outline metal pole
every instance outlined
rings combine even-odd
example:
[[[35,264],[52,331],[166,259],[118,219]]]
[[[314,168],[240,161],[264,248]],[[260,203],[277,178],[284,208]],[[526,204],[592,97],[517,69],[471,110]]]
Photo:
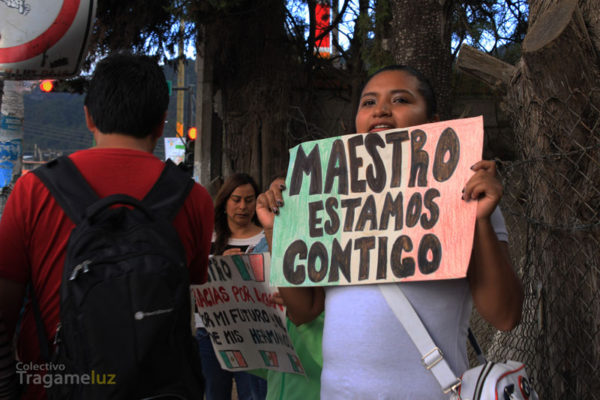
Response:
[[[10,192],[10,187],[14,184],[21,174],[22,164],[22,153],[24,110],[23,97],[24,85],[23,81],[9,81],[4,81],[4,86],[0,111],[0,195],[3,199],[0,202],[0,216],[3,209],[6,198]]]
[[[185,84],[185,79],[184,46],[183,40],[184,30],[184,22],[182,19],[180,22],[180,31],[181,37],[179,43],[178,68],[177,71],[177,84],[178,88],[184,88]],[[182,90],[177,91],[176,128],[177,136],[181,137],[185,137],[184,116],[184,107],[185,95]]]

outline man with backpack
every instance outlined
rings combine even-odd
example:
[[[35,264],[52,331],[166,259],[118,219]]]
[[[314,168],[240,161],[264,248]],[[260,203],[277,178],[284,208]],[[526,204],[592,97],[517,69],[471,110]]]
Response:
[[[0,224],[0,311],[5,319],[9,336],[18,324],[17,368],[20,383],[26,385],[24,398],[43,399],[47,388],[48,398],[202,398],[202,386],[191,335],[189,284],[206,282],[208,257],[213,227],[213,204],[208,192],[171,163],[164,163],[151,153],[163,132],[169,98],[164,74],[153,60],[145,56],[119,54],[110,56],[98,63],[88,89],[84,109],[87,125],[94,136],[96,146],[53,161],[18,180],[4,210]],[[22,303],[26,307],[18,323]]]

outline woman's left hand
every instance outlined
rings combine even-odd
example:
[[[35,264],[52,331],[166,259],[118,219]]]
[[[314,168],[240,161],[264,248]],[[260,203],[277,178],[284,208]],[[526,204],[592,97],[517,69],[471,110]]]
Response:
[[[498,204],[503,193],[503,187],[497,176],[495,162],[483,160],[475,164],[472,168],[475,173],[466,184],[463,197],[467,201],[477,200],[477,220],[471,260],[467,274],[474,303],[480,315],[498,329],[503,330],[509,330],[514,328],[521,318],[523,295],[521,284],[511,264],[507,243],[499,241],[490,220],[490,216]]]
[[[497,176],[495,161],[486,160],[482,160],[470,167],[475,173],[469,180],[465,186],[463,196],[464,201],[478,200],[477,211],[477,219],[489,218],[499,202],[503,194],[503,187]]]
[[[282,305],[285,306],[283,299],[280,294],[279,292],[275,292],[271,298],[271,302],[278,305]]]

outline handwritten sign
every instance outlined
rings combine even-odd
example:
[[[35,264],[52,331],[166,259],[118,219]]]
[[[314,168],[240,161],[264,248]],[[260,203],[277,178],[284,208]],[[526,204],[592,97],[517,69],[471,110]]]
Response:
[[[483,118],[477,117],[367,134],[356,134],[303,143],[291,149],[284,196],[284,206],[275,220],[272,262],[271,281],[272,286],[313,286],[366,284],[388,282],[446,279],[465,277],[472,248],[477,202],[466,202],[461,199],[464,186],[473,173],[469,168],[481,159],[483,143]]]
[[[200,316],[206,329],[210,335],[216,355],[223,369],[234,371],[264,368],[293,373],[304,374],[304,369],[293,347],[286,328],[284,308],[270,301],[276,290],[268,285],[269,253],[246,255],[222,256],[211,257],[209,264],[209,281],[203,285],[192,285],[192,290]]]

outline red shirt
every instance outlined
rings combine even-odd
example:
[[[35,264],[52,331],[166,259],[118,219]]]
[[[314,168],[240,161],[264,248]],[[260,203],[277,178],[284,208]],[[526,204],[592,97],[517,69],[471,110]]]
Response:
[[[59,318],[59,291],[68,238],[74,225],[35,174],[27,174],[18,180],[8,200],[0,222],[0,277],[24,284],[32,282],[40,307],[48,339],[53,338]],[[103,149],[95,148],[76,152],[70,156],[86,180],[100,197],[121,193],[140,199],[147,194],[158,178],[165,164],[150,153],[127,149]],[[208,257],[211,241],[214,214],[212,200],[205,188],[196,184],[173,222],[185,249],[192,284],[200,284],[206,282]],[[39,359],[39,344],[32,310],[27,305],[18,340],[19,359],[25,363]]]

